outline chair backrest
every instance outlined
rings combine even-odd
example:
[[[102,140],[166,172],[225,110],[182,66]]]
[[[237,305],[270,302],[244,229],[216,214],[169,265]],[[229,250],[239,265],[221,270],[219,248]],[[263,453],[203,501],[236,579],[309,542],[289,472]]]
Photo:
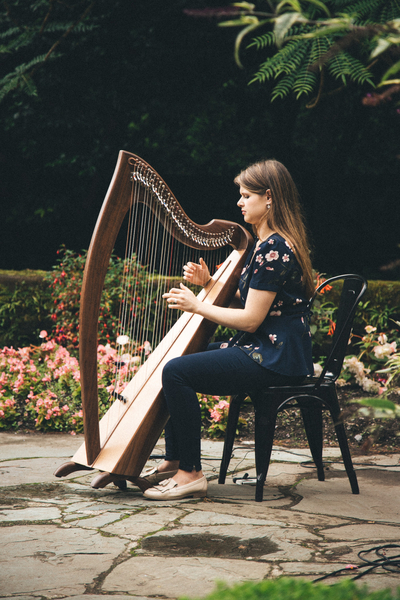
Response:
[[[367,289],[367,282],[362,276],[354,274],[346,274],[330,278],[322,283],[316,290],[316,294],[328,285],[338,280],[343,280],[343,284],[337,314],[335,331],[332,339],[332,343],[330,351],[319,379],[318,384],[322,383],[325,378],[334,381],[339,377],[342,367],[352,328],[357,305]]]

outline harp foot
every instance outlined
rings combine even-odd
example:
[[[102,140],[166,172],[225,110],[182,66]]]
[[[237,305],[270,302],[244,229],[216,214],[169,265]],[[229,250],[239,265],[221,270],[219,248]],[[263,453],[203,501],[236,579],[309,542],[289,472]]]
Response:
[[[54,476],[59,477],[64,477],[76,471],[83,470],[93,470],[91,467],[83,465],[71,461],[67,461],[69,462],[64,463],[59,467],[58,467],[54,473]]]
[[[91,483],[91,487],[96,489],[103,488],[109,484],[113,483],[121,490],[126,490],[128,481],[139,487],[143,493],[148,487],[152,487],[146,479],[139,477],[134,477],[126,475],[119,475],[119,474],[103,472],[96,476]]]

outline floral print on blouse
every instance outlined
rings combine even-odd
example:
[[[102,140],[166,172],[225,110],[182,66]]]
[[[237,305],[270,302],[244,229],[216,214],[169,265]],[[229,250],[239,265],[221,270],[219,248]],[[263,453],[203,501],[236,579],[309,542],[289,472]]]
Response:
[[[237,346],[263,367],[284,375],[298,376],[312,374],[313,370],[311,342],[311,335],[309,325],[309,299],[305,297],[302,281],[302,270],[291,247],[285,239],[277,234],[273,234],[256,249],[256,243],[248,257],[240,277],[239,288],[241,301],[244,307],[247,297],[249,288],[277,292],[274,301],[264,321],[254,333],[240,332],[229,342],[229,346]]]

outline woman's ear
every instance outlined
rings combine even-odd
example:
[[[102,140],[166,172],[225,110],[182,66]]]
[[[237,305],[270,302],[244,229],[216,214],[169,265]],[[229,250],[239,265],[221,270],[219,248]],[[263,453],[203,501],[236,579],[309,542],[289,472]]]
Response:
[[[271,190],[269,189],[267,189],[265,193],[266,199],[266,205],[267,209],[271,208],[272,199]]]

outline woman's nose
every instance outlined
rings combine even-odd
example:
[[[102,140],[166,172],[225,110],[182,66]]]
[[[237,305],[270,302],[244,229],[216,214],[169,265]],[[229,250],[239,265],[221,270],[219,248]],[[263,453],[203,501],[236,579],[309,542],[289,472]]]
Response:
[[[240,198],[237,203],[238,207],[239,206],[243,205],[243,198]]]

